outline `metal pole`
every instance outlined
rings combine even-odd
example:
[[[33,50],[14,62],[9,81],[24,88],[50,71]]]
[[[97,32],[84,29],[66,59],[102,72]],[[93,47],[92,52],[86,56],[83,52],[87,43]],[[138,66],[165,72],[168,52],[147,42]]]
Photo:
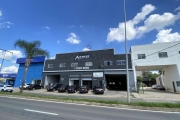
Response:
[[[127,48],[127,44],[126,31],[126,9],[125,4],[126,6],[125,0],[124,1],[124,15],[125,29],[125,44],[126,58],[126,70],[127,84],[127,102],[130,103],[130,97],[129,84],[129,76],[128,63],[128,57]]]
[[[4,60],[4,59],[6,53],[6,49],[4,55],[4,56],[3,56],[0,69],[0,74],[2,69],[2,68]]]

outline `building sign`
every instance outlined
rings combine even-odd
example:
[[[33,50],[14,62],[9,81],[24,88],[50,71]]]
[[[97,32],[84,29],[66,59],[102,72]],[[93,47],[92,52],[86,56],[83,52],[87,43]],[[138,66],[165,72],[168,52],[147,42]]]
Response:
[[[78,56],[78,54],[75,58],[75,60],[85,60],[90,58],[90,55],[84,55]]]
[[[64,78],[61,78],[62,83],[64,80]]]
[[[76,67],[73,69],[80,70],[85,69],[89,69],[89,67]]]
[[[103,72],[93,72],[93,77],[103,77]]]
[[[177,88],[178,87],[180,87],[180,81],[176,81]]]

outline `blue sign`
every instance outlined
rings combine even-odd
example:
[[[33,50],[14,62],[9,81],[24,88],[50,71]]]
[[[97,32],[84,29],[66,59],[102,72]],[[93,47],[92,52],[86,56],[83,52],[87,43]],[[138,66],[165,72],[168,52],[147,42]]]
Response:
[[[4,74],[0,74],[0,78],[16,78],[17,74],[18,73],[2,73]]]
[[[44,62],[45,60],[45,56],[40,56],[38,57],[34,57],[31,59],[31,63]],[[17,59],[16,63],[21,64],[21,63],[25,63],[26,59],[27,58],[17,58]]]

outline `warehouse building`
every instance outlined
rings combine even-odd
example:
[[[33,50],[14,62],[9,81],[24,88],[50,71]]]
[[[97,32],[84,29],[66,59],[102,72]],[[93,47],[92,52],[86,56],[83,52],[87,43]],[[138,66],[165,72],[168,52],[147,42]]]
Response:
[[[38,57],[34,57],[31,59],[31,63],[29,67],[28,66],[28,71],[26,77],[25,83],[40,84],[41,84],[43,69],[45,58],[44,56],[40,56]],[[19,87],[22,83],[23,78],[25,69],[25,64],[26,58],[18,58],[16,62],[18,65],[19,63],[18,73],[16,77],[15,84],[14,86],[17,87]]]
[[[83,85],[87,85],[91,88],[96,85],[99,85],[103,87],[106,87],[113,90],[115,89],[118,90],[127,90],[126,69],[126,55],[124,54],[114,54],[114,49],[102,49],[104,50],[99,50],[87,51],[68,53],[64,53],[56,54],[55,59],[51,59],[45,60],[43,74],[42,81],[42,85],[46,86],[47,84],[52,83],[60,83],[68,85],[76,85],[80,86]],[[130,86],[130,90],[134,90],[135,88],[134,73],[132,69],[131,59],[131,55],[129,53],[128,56],[129,72]]]

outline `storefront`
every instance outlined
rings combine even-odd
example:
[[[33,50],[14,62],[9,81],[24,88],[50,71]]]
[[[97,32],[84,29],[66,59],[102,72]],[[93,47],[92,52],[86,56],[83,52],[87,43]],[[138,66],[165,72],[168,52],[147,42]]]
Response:
[[[42,85],[46,86],[49,83],[60,83],[68,85],[79,85],[77,86],[88,85],[91,89],[94,86],[98,85],[103,87],[107,87],[108,86],[114,81],[118,84],[114,84],[117,86],[120,82],[122,84],[117,87],[127,86],[126,81],[126,65],[125,54],[114,54],[114,49],[105,49],[103,50],[86,51],[80,52],[68,53],[56,54],[56,55],[55,59],[46,60],[44,66],[42,82]],[[135,87],[134,79],[134,75],[131,64],[131,58],[130,54],[128,55],[129,59],[129,69],[130,87]],[[111,77],[115,75],[119,77]]]

